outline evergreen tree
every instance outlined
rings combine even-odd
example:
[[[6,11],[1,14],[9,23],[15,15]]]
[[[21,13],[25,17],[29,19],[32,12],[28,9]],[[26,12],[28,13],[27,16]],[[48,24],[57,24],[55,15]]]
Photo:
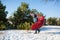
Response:
[[[0,26],[1,28],[1,24],[5,24],[7,21],[6,17],[8,12],[6,10],[5,12],[6,6],[4,6],[1,2],[0,0]]]
[[[16,29],[19,24],[22,24],[23,26],[23,23],[28,22],[32,23],[30,22],[32,22],[32,18],[29,14],[30,12],[29,5],[27,3],[23,2],[22,1],[21,6],[20,5],[17,9],[17,11],[15,11],[12,19],[12,23],[14,24],[15,28]]]

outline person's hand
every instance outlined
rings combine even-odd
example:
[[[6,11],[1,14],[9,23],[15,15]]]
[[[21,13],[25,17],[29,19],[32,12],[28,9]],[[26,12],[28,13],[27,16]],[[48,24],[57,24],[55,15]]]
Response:
[[[33,17],[34,17],[34,14],[32,13],[29,14]]]

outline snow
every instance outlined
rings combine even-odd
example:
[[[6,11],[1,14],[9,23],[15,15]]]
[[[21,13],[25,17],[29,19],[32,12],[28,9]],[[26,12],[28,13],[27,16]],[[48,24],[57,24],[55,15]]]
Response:
[[[60,26],[43,26],[40,30],[42,31],[38,34],[34,34],[34,30],[27,30],[29,31],[25,30],[8,30],[0,31],[0,40],[60,40]]]

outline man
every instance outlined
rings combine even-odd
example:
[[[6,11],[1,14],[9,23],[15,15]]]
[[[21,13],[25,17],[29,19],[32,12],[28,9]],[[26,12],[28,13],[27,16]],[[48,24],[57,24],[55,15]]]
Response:
[[[38,13],[37,16],[37,22],[35,22],[32,26],[32,30],[36,30],[35,31],[36,34],[38,32],[39,34],[40,30],[39,28],[41,28],[44,24],[44,16],[43,15]]]

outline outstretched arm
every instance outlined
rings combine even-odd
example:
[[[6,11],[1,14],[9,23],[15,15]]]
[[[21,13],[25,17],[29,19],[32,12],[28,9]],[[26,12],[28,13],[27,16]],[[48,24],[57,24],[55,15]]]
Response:
[[[29,14],[33,17],[34,17],[34,14],[32,13]]]

